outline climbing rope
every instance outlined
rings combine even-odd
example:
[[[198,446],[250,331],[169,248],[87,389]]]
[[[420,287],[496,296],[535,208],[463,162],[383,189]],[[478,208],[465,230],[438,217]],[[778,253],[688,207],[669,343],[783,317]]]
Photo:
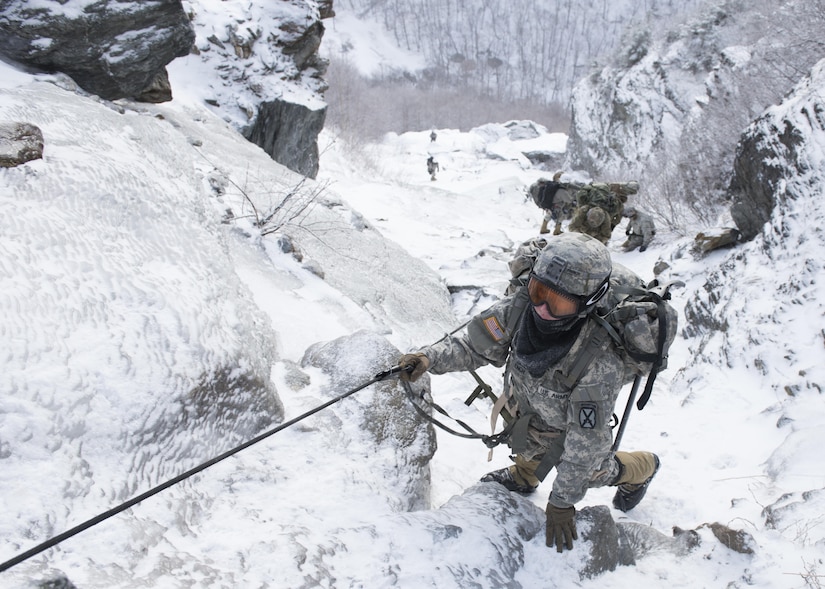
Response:
[[[371,385],[384,380],[391,376],[396,375],[403,370],[398,366],[378,374],[372,379],[351,390],[346,392],[311,410],[272,429],[263,433],[241,445],[236,447],[157,486],[107,511],[92,518],[87,521],[64,532],[1,564],[0,573],[52,547],[157,494],[257,443],[305,419]]]

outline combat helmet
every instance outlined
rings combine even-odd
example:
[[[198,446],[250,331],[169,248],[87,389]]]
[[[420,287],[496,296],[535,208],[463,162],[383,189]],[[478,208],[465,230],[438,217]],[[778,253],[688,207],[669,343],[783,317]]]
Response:
[[[600,227],[604,224],[608,217],[606,212],[602,208],[598,207],[593,207],[587,211],[586,218],[587,223],[591,228],[595,229]]]
[[[612,270],[612,264],[609,251],[600,241],[586,234],[574,232],[570,232],[552,238],[539,255],[534,266],[528,286],[531,301],[535,306],[546,302],[556,317],[582,316],[590,312],[609,289],[609,281]],[[560,298],[572,301],[576,305],[564,305]],[[554,312],[553,307],[565,309],[562,313]]]

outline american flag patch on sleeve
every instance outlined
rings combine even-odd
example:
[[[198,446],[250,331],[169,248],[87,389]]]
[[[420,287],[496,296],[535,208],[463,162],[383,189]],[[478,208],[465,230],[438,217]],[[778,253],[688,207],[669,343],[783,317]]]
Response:
[[[493,316],[483,319],[483,323],[486,328],[495,341],[497,342],[504,338],[505,336],[504,332],[495,316]]]

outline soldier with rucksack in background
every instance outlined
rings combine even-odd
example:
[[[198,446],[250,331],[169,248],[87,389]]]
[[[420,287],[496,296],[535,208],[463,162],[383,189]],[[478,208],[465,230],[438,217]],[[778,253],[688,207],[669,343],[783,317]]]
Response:
[[[620,183],[592,183],[581,187],[576,194],[577,206],[568,230],[587,234],[606,244],[610,239],[613,229],[621,222],[623,209],[628,196],[638,192],[638,182],[633,181]]]
[[[560,181],[563,172],[559,171],[554,175],[552,181],[542,178],[535,182],[528,188],[528,192],[536,205],[544,211],[544,216],[540,228],[540,235],[549,233],[548,223],[552,220],[555,224],[553,235],[559,235],[562,231],[562,221],[571,219],[575,201],[573,195],[580,185]]]
[[[627,239],[622,245],[623,251],[631,251],[638,247],[640,252],[644,252],[652,241],[656,233],[655,224],[652,217],[633,206],[627,206],[624,210],[623,215],[629,219],[626,231]]]

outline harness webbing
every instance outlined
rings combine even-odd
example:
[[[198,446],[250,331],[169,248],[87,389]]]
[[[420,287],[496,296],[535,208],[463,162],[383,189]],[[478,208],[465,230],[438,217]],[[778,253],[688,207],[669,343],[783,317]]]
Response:
[[[539,480],[543,481],[549,472],[559,464],[564,448],[563,444],[551,444],[550,449],[543,456],[540,461],[538,466],[534,472],[534,474]]]
[[[473,428],[462,421],[451,416],[443,408],[433,401],[427,400],[424,396],[424,391],[417,398],[409,383],[402,380],[402,384],[405,391],[410,402],[418,414],[434,425],[456,436],[468,439],[480,439],[489,448],[493,448],[507,441],[511,434],[515,421],[508,424],[502,431],[497,434],[486,435],[476,432]],[[466,430],[466,433],[459,432],[447,426],[436,419],[422,408],[419,404],[419,400],[423,402],[437,412],[454,421],[459,425]]]

